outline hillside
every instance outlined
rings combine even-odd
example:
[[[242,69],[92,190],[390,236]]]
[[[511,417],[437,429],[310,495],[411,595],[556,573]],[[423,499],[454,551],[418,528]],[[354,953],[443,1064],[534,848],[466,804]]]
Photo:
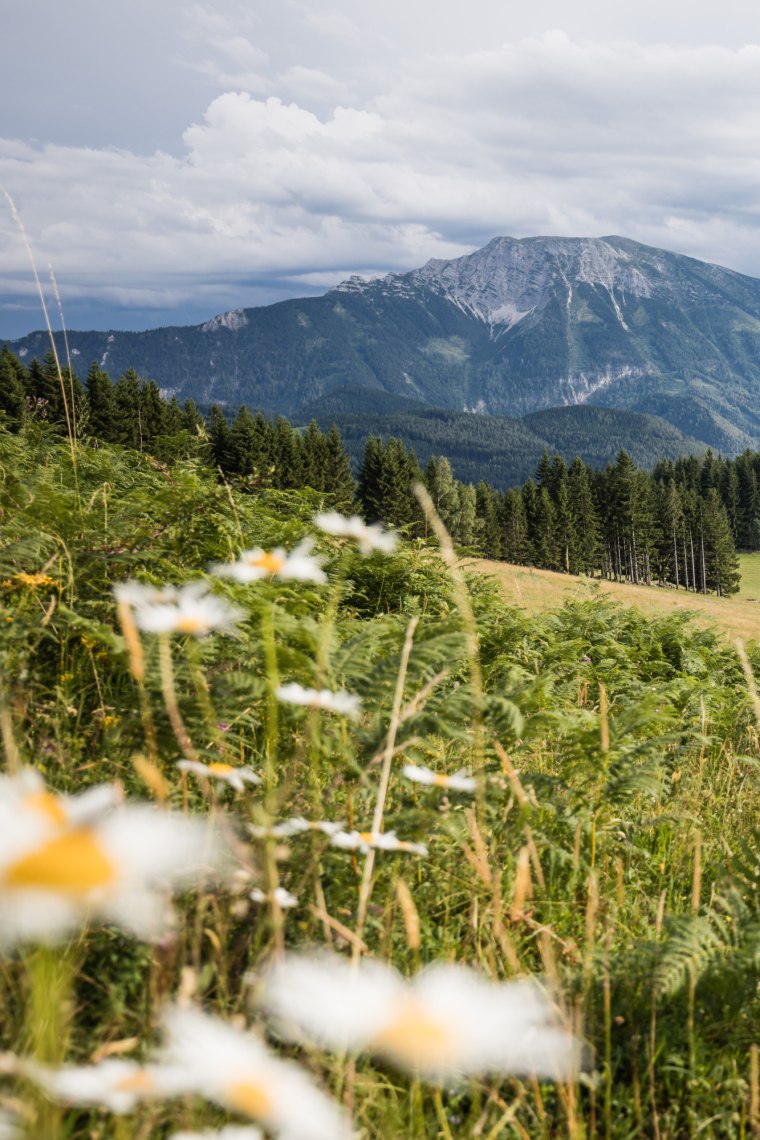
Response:
[[[295,416],[308,409],[357,412],[357,393],[433,407],[515,417],[565,405],[593,405],[656,414],[693,438],[732,454],[760,440],[760,281],[710,264],[614,236],[605,238],[496,238],[476,253],[449,261],[434,260],[419,269],[370,281],[353,278],[322,296],[222,314],[199,326],[134,332],[70,332],[69,341],[81,372],[94,360],[115,374],[131,366],[166,389],[204,404],[216,401]],[[23,358],[46,351],[46,334],[34,333],[10,345]]]
[[[658,417],[595,407],[564,407],[517,418],[448,411],[444,409],[420,409],[407,403],[402,410],[393,404],[377,401],[380,406],[363,412],[341,413],[332,404],[324,415],[314,409],[315,417],[323,428],[335,422],[340,429],[344,444],[358,464],[368,435],[396,436],[413,448],[423,467],[432,456],[447,455],[457,479],[466,482],[484,481],[502,490],[523,482],[534,473],[544,451],[561,454],[569,464],[577,454],[588,463],[601,468],[613,461],[622,448],[628,452],[636,464],[644,468],[652,467],[657,460],[704,452],[704,446]]]
[[[580,577],[544,570],[482,559],[467,559],[464,564],[467,569],[476,570],[499,581],[507,601],[530,613],[537,614],[548,612],[568,601],[586,601],[599,596],[606,596],[626,607],[634,607],[649,618],[666,617],[673,614],[691,615],[696,625],[719,630],[722,636],[730,641],[739,638],[747,642],[760,642],[760,605],[757,598],[748,596],[758,590],[748,590],[745,585],[745,574],[753,583],[757,581],[756,554],[742,558],[743,581],[741,594],[731,598],[691,593],[664,588]]]

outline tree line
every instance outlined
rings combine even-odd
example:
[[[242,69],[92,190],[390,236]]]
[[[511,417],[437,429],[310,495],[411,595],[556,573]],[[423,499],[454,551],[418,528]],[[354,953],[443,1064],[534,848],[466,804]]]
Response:
[[[356,478],[336,426],[324,433],[314,421],[301,431],[280,416],[273,421],[242,406],[231,419],[217,404],[204,416],[194,402],[163,398],[158,386],[130,369],[114,382],[103,368],[93,362],[84,385],[67,369],[62,387],[53,354],[26,366],[5,347],[0,352],[0,418],[12,431],[37,419],[65,429],[67,408],[81,435],[151,453],[164,462],[191,455],[211,465],[243,488],[313,489],[331,496],[335,505],[347,507],[356,502],[369,520],[381,519],[413,536],[426,537],[426,525],[411,486],[423,480],[456,544],[485,557],[574,574],[580,573],[636,583],[661,583],[698,592],[735,593],[740,583],[736,548],[760,549],[760,453],[747,451],[733,460],[708,453],[657,463],[652,472],[641,471],[625,451],[603,469],[592,468],[577,456],[569,467],[561,457],[544,454],[533,477],[503,493],[483,481],[475,485],[456,481],[448,458],[431,458],[423,472],[413,451],[396,438],[369,437]]]

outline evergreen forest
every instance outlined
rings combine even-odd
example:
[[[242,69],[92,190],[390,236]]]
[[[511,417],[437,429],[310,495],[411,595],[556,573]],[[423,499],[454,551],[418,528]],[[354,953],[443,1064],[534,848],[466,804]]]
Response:
[[[396,437],[369,436],[355,478],[351,462],[335,424],[325,433],[314,420],[300,430],[281,417],[271,420],[242,406],[233,417],[216,404],[204,416],[192,400],[164,399],[156,384],[129,370],[113,382],[106,371],[93,362],[83,385],[69,369],[61,386],[53,354],[26,366],[5,347],[0,352],[0,414],[11,431],[35,422],[64,433],[68,420],[76,435],[148,453],[161,463],[194,456],[242,490],[310,488],[330,495],[342,507],[357,502],[367,520],[383,520],[411,537],[427,537],[427,523],[411,489],[418,480],[426,484],[436,509],[456,544],[470,554],[557,571],[729,596],[739,588],[737,549],[752,551],[760,548],[760,453],[746,451],[733,460],[707,453],[657,462],[651,471],[641,470],[624,450],[606,468],[592,468],[577,456],[569,466],[561,456],[545,453],[534,474],[522,486],[500,491],[484,481],[472,485],[455,480],[448,457],[431,457],[423,472],[414,451]]]

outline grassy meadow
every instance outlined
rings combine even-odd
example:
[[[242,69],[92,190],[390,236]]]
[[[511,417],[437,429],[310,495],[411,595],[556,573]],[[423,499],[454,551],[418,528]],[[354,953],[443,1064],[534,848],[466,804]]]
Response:
[[[654,618],[675,613],[689,615],[694,624],[706,628],[714,628],[730,639],[740,638],[746,641],[760,641],[760,554],[739,555],[742,578],[740,591],[730,598],[698,594],[666,587],[638,585],[601,579],[573,577],[556,572],[480,559],[466,559],[463,566],[498,579],[508,601],[532,613],[541,613],[561,605],[568,600],[580,600],[603,596],[625,606],[634,607],[643,614]]]
[[[4,766],[0,799],[0,1133],[44,1140],[146,1140],[188,1136],[361,1138],[746,1138],[760,1134],[760,873],[758,711],[751,693],[760,621],[752,603],[625,587],[593,587],[549,573],[480,562],[464,573],[454,557],[420,541],[368,553],[313,521],[330,503],[312,492],[239,493],[190,460],[167,465],[117,447],[66,446],[34,424],[16,437],[0,431],[0,721]],[[163,827],[225,847],[212,873],[188,882],[150,846]],[[287,964],[307,950],[314,981],[288,988]],[[462,969],[438,974],[437,1000],[424,1003],[433,962]],[[749,642],[743,661],[731,641],[736,635]],[[538,990],[511,987],[531,977]]]

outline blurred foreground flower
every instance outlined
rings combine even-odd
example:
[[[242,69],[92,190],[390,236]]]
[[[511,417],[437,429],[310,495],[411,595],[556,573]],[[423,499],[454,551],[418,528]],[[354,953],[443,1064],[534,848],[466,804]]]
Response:
[[[31,1063],[24,1066],[22,1070],[52,1098],[65,1104],[84,1107],[97,1106],[116,1114],[131,1113],[140,1102],[183,1095],[191,1090],[183,1072],[175,1068],[156,1065],[144,1065],[128,1060],[110,1059],[97,1064],[86,1066],[66,1066],[54,1069]]]
[[[287,703],[292,703],[326,711],[332,711],[356,720],[359,716],[361,711],[361,703],[359,697],[344,691],[336,692],[320,689],[306,688],[297,683],[293,682],[278,687],[275,691],[275,695],[281,700]]]
[[[256,1128],[245,1126],[231,1125],[224,1127],[220,1130],[206,1130],[202,1132],[184,1132],[171,1134],[170,1140],[263,1140],[263,1134]]]
[[[321,584],[327,581],[327,576],[321,565],[321,557],[310,554],[314,544],[312,538],[306,538],[287,555],[283,547],[268,551],[258,548],[243,551],[235,563],[215,563],[210,570],[216,577],[229,578],[242,583],[247,583],[266,578],[274,578],[305,581]]]
[[[317,514],[314,518],[315,525],[324,532],[333,536],[350,538],[355,541],[362,554],[366,556],[375,551],[388,554],[393,553],[398,542],[398,536],[395,532],[385,529],[378,523],[368,524],[358,515],[347,517],[334,511]]]
[[[238,792],[244,792],[246,783],[256,785],[261,784],[261,779],[249,766],[234,766],[220,762],[213,762],[207,765],[197,761],[182,760],[177,762],[176,767],[181,770],[190,772],[207,780],[214,780],[225,783]]]
[[[439,774],[427,767],[418,767],[407,763],[401,770],[401,774],[411,781],[426,785],[434,786],[448,790],[466,792],[474,792],[477,787],[477,781],[464,770],[451,775]]]
[[[165,895],[171,887],[190,883],[222,865],[222,844],[207,822],[157,810],[147,805],[123,805],[104,814],[104,806],[112,806],[113,788],[93,789],[83,796],[67,799],[39,789],[20,810],[17,783],[8,778],[0,786],[0,945],[27,939],[55,941],[88,922],[95,913],[145,938],[161,934],[169,918]],[[19,782],[30,779],[26,773]]]
[[[366,854],[371,848],[379,850],[417,854],[423,856],[428,856],[428,848],[423,844],[399,840],[394,831],[384,832],[375,831],[361,832],[355,830],[350,832],[337,832],[331,838],[331,845],[345,849],[358,850]]]
[[[333,1051],[366,1052],[381,1055],[397,1065],[436,1083],[469,1075],[495,1073],[565,1079],[573,1074],[579,1062],[579,1043],[555,1022],[552,1006],[535,982],[491,983],[469,968],[442,963],[433,965],[409,982],[386,964],[370,960],[353,967],[347,960],[326,954],[311,958],[296,955],[272,968],[265,987],[264,1004],[287,1037],[309,1040]]]
[[[189,1085],[195,1092],[231,1111],[255,1120],[268,1130],[294,1140],[350,1140],[351,1131],[341,1109],[314,1085],[303,1071],[292,1062],[282,1060],[272,1053],[252,1034],[237,1030],[227,1023],[196,1010],[174,1008],[167,1016],[168,1041],[163,1052],[164,1063],[171,1069],[180,1068],[185,1074]]]
[[[251,900],[257,903],[268,903],[273,898],[281,909],[288,909],[298,906],[298,898],[293,895],[282,887],[277,887],[271,896],[259,888],[255,888],[251,891],[249,896]]]
[[[119,605],[128,605],[132,610],[135,624],[143,632],[192,634],[197,637],[203,637],[215,630],[232,633],[244,614],[241,609],[210,593],[208,584],[203,581],[192,582],[180,588],[168,586],[160,589],[133,581],[128,581],[114,587],[114,594]]]
[[[107,784],[97,785],[73,796],[58,794],[49,790],[39,772],[32,768],[23,768],[15,776],[0,776],[0,852],[2,848],[2,836],[21,813],[26,817],[26,826],[31,834],[41,834],[46,831],[66,825],[72,826],[86,824],[109,812],[123,801],[123,793],[120,784]]]
[[[300,817],[295,817],[270,826],[266,826],[251,824],[247,826],[250,832],[256,839],[284,839],[311,831],[316,831],[332,837],[343,829],[344,823],[325,821],[308,821]]]

